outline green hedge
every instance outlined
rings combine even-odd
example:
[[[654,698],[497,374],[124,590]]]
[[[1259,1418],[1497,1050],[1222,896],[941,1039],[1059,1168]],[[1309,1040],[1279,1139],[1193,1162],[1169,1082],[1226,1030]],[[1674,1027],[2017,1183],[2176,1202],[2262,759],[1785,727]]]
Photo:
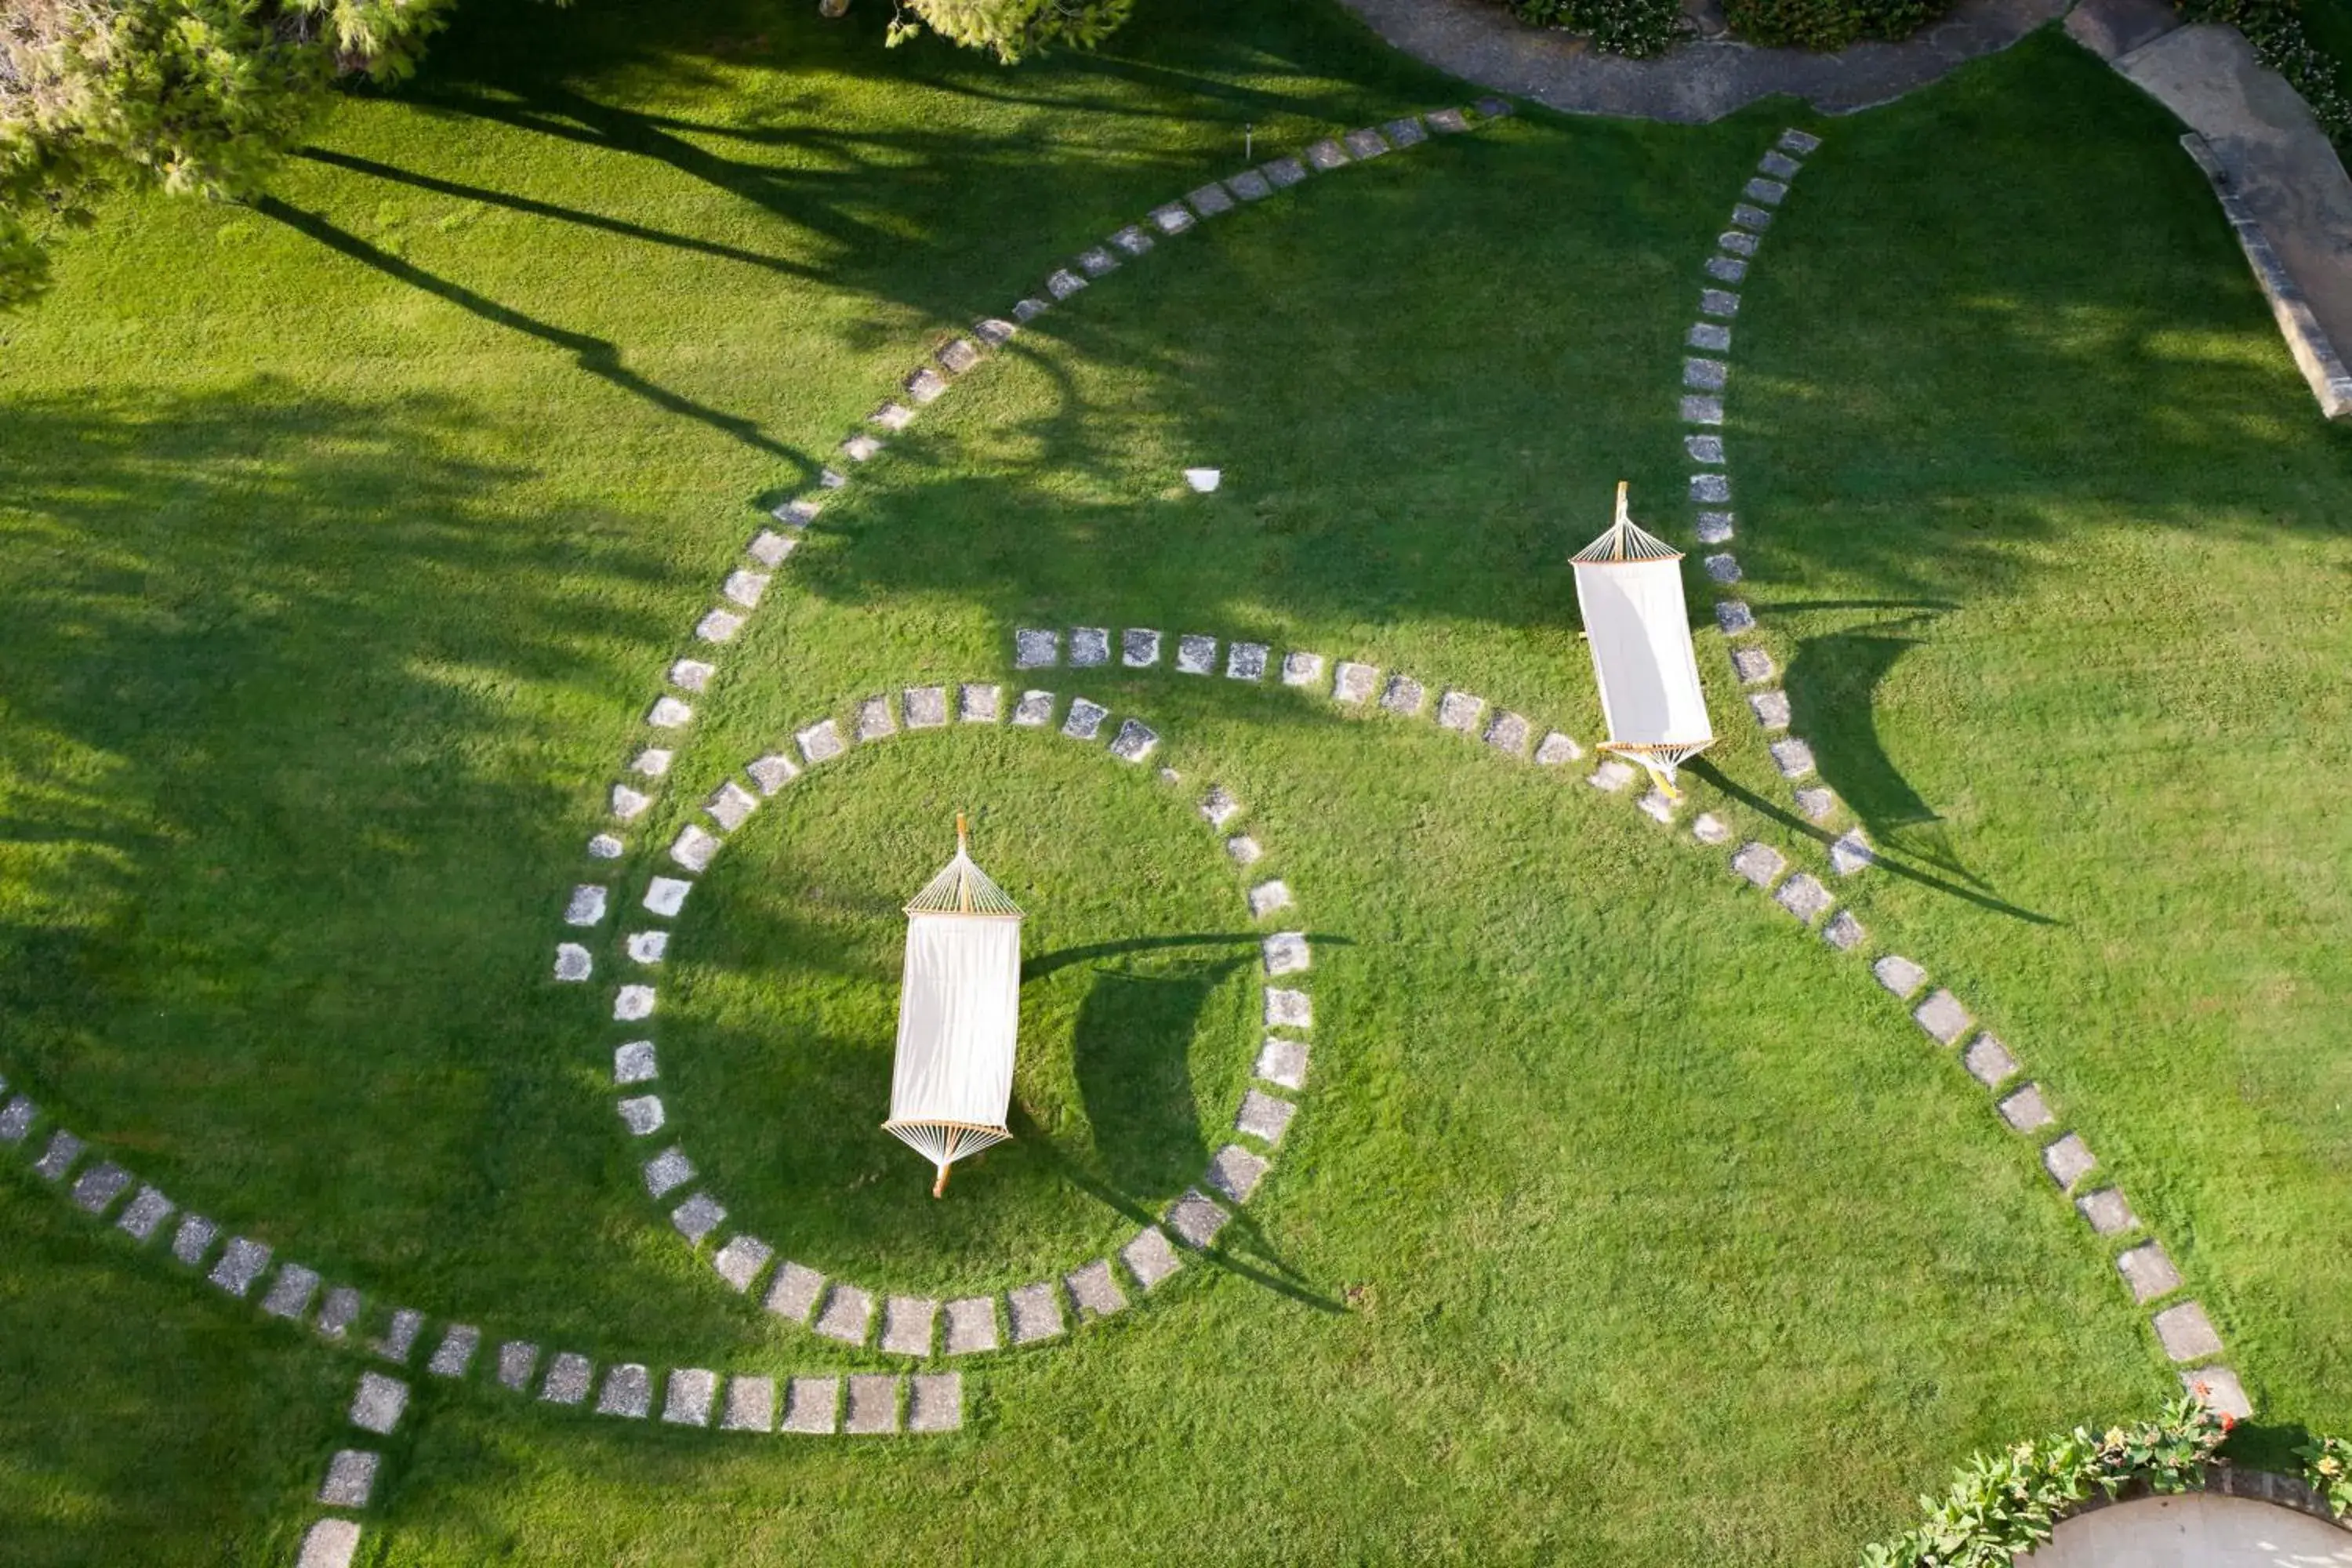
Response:
[[[1507,0],[1511,10],[1523,20],[1542,26],[1559,27],[1587,36],[1600,51],[1637,58],[1658,54],[1676,40],[1681,31],[1681,13],[1676,0]]]
[[[1746,42],[1833,51],[1863,38],[1890,40],[1906,37],[1948,9],[1952,0],[1726,0],[1726,16],[1732,32]]]

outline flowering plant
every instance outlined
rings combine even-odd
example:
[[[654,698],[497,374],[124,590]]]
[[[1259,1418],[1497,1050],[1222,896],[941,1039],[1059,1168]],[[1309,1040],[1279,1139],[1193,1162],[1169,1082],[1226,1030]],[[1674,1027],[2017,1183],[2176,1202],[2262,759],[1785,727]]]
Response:
[[[2305,1479],[2337,1514],[2352,1514],[2352,1441],[2342,1437],[2321,1436],[2294,1450],[2305,1461]]]

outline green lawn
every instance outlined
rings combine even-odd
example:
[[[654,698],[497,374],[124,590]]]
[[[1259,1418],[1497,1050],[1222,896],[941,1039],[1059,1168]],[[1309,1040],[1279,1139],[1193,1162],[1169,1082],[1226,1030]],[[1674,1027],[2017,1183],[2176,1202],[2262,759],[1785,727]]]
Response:
[[[1222,1144],[1256,1047],[1255,931],[1196,791],[1230,784],[1317,942],[1315,1068],[1297,1122],[1228,1247],[1115,1323],[971,1368],[962,1436],[861,1446],[643,1429],[421,1380],[369,1517],[368,1563],[1138,1560],[1841,1563],[1975,1447],[2147,1410],[2175,1384],[2108,1260],[1969,1080],[1864,974],[1628,805],[1412,721],[1166,672],[1051,679],[1157,725],[1177,787],[1044,733],[962,729],[852,752],[762,808],[690,899],[662,977],[663,1097],[738,1222],[827,1269],[890,1290],[1003,1287],[1101,1254]],[[0,1072],[184,1200],[377,1296],[593,1355],[774,1372],[860,1365],[722,1289],[645,1200],[610,1090],[609,925],[593,988],[547,979],[563,899],[651,695],[749,533],[941,334],[1010,304],[1079,248],[1240,159],[1466,94],[1385,52],[1328,5],[1151,6],[1109,51],[1019,69],[747,1],[475,10],[401,98],[345,102],[261,208],[128,203],[64,256],[58,293],[0,338]],[[1835,122],[1766,247],[1738,325],[1728,438],[1749,590],[1822,768],[1894,862],[1839,889],[2011,1041],[2181,1262],[2273,1424],[2352,1427],[2347,1001],[2345,436],[2317,419],[2204,186],[2147,101],[2053,36],[1887,110]],[[836,498],[737,643],[617,886],[631,890],[720,775],[878,689],[1010,673],[1014,626],[1111,625],[1252,637],[1455,683],[1593,739],[1599,723],[1563,557],[1600,529],[1617,478],[1660,532],[1688,542],[1673,379],[1707,244],[1787,105],[1698,130],[1531,115],[1333,176],[1165,244],[1033,325]],[[2,1183],[0,1563],[289,1561],[357,1366],[80,1226],[31,1176]],[[1031,912],[1017,1140],[929,1199],[926,1170],[881,1132],[901,901],[943,858],[955,807],[980,812],[982,858]],[[1817,863],[1710,632],[1700,647],[1725,742],[1693,795]]]

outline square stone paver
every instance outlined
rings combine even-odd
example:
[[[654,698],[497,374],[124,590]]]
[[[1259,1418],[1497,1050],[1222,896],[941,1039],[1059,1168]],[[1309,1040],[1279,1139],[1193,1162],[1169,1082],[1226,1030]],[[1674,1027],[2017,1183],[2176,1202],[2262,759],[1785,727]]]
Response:
[[[723,1225],[729,1211],[707,1194],[696,1193],[672,1210],[671,1217],[674,1227],[688,1241],[698,1246]]]
[[[1073,627],[1070,633],[1070,661],[1073,668],[1094,668],[1108,665],[1110,660],[1110,635],[1108,627]]]
[[[316,1500],[326,1506],[353,1510],[365,1509],[372,1495],[379,1458],[374,1452],[343,1448],[333,1455]]]
[[[130,1172],[111,1162],[101,1162],[84,1171],[73,1185],[71,1195],[76,1205],[94,1215],[101,1215],[133,1180]]]
[[[954,338],[943,344],[935,352],[934,358],[951,374],[962,376],[980,363],[981,352],[978,346],[967,338]],[[1132,233],[1140,237],[1141,230],[1134,229]]]
[[[1784,778],[1794,780],[1811,774],[1814,768],[1813,755],[1808,743],[1801,739],[1790,738],[1770,743],[1768,749],[1777,767]]]
[[[769,1433],[775,1429],[775,1379],[764,1376],[739,1375],[729,1378],[720,1424],[721,1430]]]
[[[867,416],[868,422],[894,434],[905,430],[915,419],[915,411],[893,400],[887,401]]]
[[[1264,1157],[1237,1144],[1226,1144],[1213,1155],[1206,1173],[1206,1182],[1235,1204],[1246,1203],[1269,1167],[1269,1162]]]
[[[1662,792],[1654,788],[1643,795],[1636,803],[1637,808],[1659,824],[1671,825],[1675,818],[1676,805],[1675,801]]]
[[[1460,690],[1448,690],[1441,697],[1435,721],[1441,727],[1465,733],[1475,733],[1487,705],[1485,699]]]
[[[1112,755],[1130,763],[1139,763],[1145,761],[1156,748],[1159,739],[1157,732],[1138,720],[1130,718],[1123,721],[1108,749]]]
[[[835,1282],[827,1293],[823,1309],[813,1326],[814,1332],[852,1345],[864,1345],[870,1335],[874,1312],[873,1299],[867,1291],[848,1283]]]
[[[1744,258],[1753,258],[1759,247],[1759,236],[1741,229],[1730,229],[1719,235],[1717,242],[1720,249]]]
[[[358,1289],[346,1286],[338,1286],[329,1289],[326,1293],[314,1326],[322,1337],[339,1341],[346,1338],[359,1318],[363,1307],[363,1298]]]
[[[420,1310],[404,1308],[394,1310],[383,1333],[373,1342],[370,1348],[378,1357],[397,1364],[405,1364],[410,1359],[425,1324],[425,1314]]]
[[[86,1149],[85,1141],[69,1131],[59,1131],[53,1132],[41,1157],[36,1162],[33,1168],[43,1178],[52,1182],[61,1181]]]
[[[1268,975],[1276,977],[1307,970],[1311,966],[1311,950],[1304,932],[1289,931],[1268,935],[1262,943],[1264,963]]]
[[[1214,637],[1198,634],[1186,634],[1179,637],[1175,668],[1180,674],[1208,675],[1213,672],[1219,642]]]
[[[1830,846],[1829,854],[1832,868],[1841,876],[1849,876],[1876,862],[1876,855],[1860,828],[1854,828],[1843,835]]]
[[[2137,1226],[2137,1218],[2121,1192],[2114,1187],[2104,1187],[2076,1198],[2075,1206],[2096,1234],[2105,1236],[2121,1234]]]
[[[1725,389],[1729,367],[1726,362],[1701,357],[1687,357],[1683,360],[1682,380],[1685,386],[1701,391],[1719,392]],[[1700,498],[1696,499],[1719,500],[1727,497]]]
[[[1961,1062],[1968,1071],[1989,1088],[1997,1086],[2020,1071],[2020,1064],[2000,1040],[1990,1033],[1980,1033],[1962,1054]]]
[[[1725,423],[1725,412],[1722,399],[1717,395],[1694,394],[1683,396],[1680,401],[1680,416],[1685,423],[1708,426],[1719,426]]]
[[[1262,679],[1266,670],[1271,651],[1268,645],[1236,642],[1228,647],[1225,672],[1226,679],[1255,682]]]
[[[643,906],[655,914],[664,918],[675,918],[682,909],[685,900],[694,885],[691,879],[656,876],[650,879]]]
[[[1341,661],[1336,668],[1331,696],[1335,701],[1352,704],[1360,703],[1372,698],[1380,673],[1374,667],[1352,661]]]
[[[2047,1145],[2042,1151],[2042,1159],[2046,1170],[2062,1189],[2069,1191],[2096,1165],[2096,1159],[2079,1134],[2071,1132]]]
[[[650,1039],[626,1042],[616,1048],[614,1058],[614,1081],[617,1086],[627,1086],[656,1079],[658,1072],[656,1047]]]
[[[739,1293],[748,1293],[773,1256],[773,1247],[759,1237],[745,1234],[733,1237],[715,1253],[712,1261],[714,1271]]]
[[[1717,545],[1728,542],[1735,535],[1735,514],[1727,510],[1706,510],[1699,513],[1696,521],[1695,532],[1699,542],[1705,545]]]
[[[1547,733],[1537,748],[1534,759],[1538,765],[1555,767],[1581,758],[1584,751],[1572,737],[1558,731]]]
[[[1081,252],[1076,258],[1082,269],[1089,279],[1098,278],[1117,269],[1120,264],[1108,247],[1097,246]]]
[[[1172,235],[1181,233],[1195,222],[1192,213],[1180,203],[1171,203],[1152,209],[1148,216],[1165,234]]]
[[[772,797],[799,775],[800,767],[788,757],[780,752],[767,754],[748,763],[745,771],[763,795]]]
[[[905,726],[910,730],[936,728],[946,725],[948,721],[946,689],[944,686],[929,686],[907,689],[902,695]]]
[[[1327,172],[1339,168],[1352,161],[1347,150],[1335,139],[1327,138],[1309,145],[1306,150],[1305,157],[1317,170]]]
[[[540,1396],[543,1402],[565,1405],[578,1405],[584,1403],[593,1381],[593,1368],[589,1357],[574,1352],[559,1352],[550,1362]]]
[[[1907,999],[1917,992],[1927,978],[1926,970],[1909,958],[1887,953],[1873,964],[1873,973],[1887,991],[1899,998]]]
[[[695,711],[690,705],[677,698],[665,696],[656,700],[647,711],[646,722],[655,728],[671,729],[681,728],[691,722]]]
[[[1801,169],[1803,165],[1782,151],[1775,150],[1767,153],[1757,166],[1761,174],[1783,180],[1792,179]]]
[[[1776,144],[1782,149],[1801,156],[1810,154],[1821,145],[1821,140],[1818,136],[1793,128],[1785,130]]]
[[[296,1568],[349,1568],[354,1558],[362,1535],[361,1526],[356,1521],[337,1518],[322,1518],[310,1524],[303,1538]]]
[[[598,1414],[614,1415],[631,1419],[644,1419],[650,1415],[652,1401],[651,1377],[647,1368],[641,1364],[622,1363],[608,1369],[595,1408]]]
[[[1196,1189],[1189,1189],[1167,1210],[1166,1227],[1179,1240],[1197,1250],[1208,1248],[1231,1215]]]
[[[1715,609],[1719,629],[1727,636],[1738,636],[1752,630],[1756,624],[1751,608],[1746,603],[1737,600],[1722,600],[1716,605]]]
[[[1273,1145],[1279,1143],[1297,1110],[1296,1104],[1252,1088],[1246,1090],[1236,1117],[1235,1127],[1237,1131]]]
[[[982,1296],[952,1300],[946,1303],[945,1351],[949,1355],[956,1355],[993,1352],[1000,1344],[995,1297]]]
[[[879,455],[885,448],[885,443],[869,434],[860,433],[848,438],[842,444],[841,451],[854,462],[864,463]],[[1032,302],[1024,300],[1020,306],[1016,306],[1016,312]],[[1037,302],[1036,309],[1040,310],[1045,308],[1042,302]]]
[[[1696,463],[1720,465],[1726,461],[1724,443],[1720,435],[1686,435],[1684,439],[1687,456]]]
[[[703,808],[724,830],[731,833],[740,827],[758,807],[761,798],[733,780],[725,781],[706,799]]]
[[[599,833],[592,837],[585,847],[587,854],[594,859],[617,860],[625,851],[625,842],[618,837],[609,833]]]
[[[1427,133],[1418,116],[1408,116],[1385,122],[1381,129],[1392,145],[1401,148],[1415,145],[1427,140]]]
[[[1784,690],[1774,690],[1748,694],[1748,700],[1759,727],[1769,730],[1785,730],[1790,722],[1790,703]]]
[[[163,1224],[175,1211],[175,1205],[152,1185],[142,1185],[116,1220],[117,1226],[142,1244],[151,1239]]]
[[[1106,1259],[1091,1262],[1066,1274],[1063,1282],[1074,1311],[1081,1321],[1090,1317],[1107,1316],[1123,1310],[1129,1301],[1114,1276],[1109,1262]]]
[[[1745,647],[1732,649],[1730,656],[1735,672],[1744,683],[1753,683],[1771,679],[1777,671],[1774,662],[1767,651],[1759,647]]]
[[[244,1237],[233,1237],[209,1276],[210,1282],[229,1294],[241,1298],[246,1296],[268,1267],[272,1250],[268,1245]]]
[[[387,1435],[394,1429],[404,1413],[409,1392],[408,1384],[399,1380],[371,1371],[362,1373],[348,1416],[352,1425],[379,1435]]]
[[[1758,176],[1748,181],[1743,187],[1743,194],[1755,201],[1769,206],[1778,205],[1783,201],[1788,192],[1788,186],[1780,182],[1761,176]]]
[[[887,1435],[898,1430],[898,1405],[899,1379],[890,1374],[857,1374],[847,1377],[844,1432],[850,1435]]]
[[[1444,133],[1459,133],[1469,129],[1464,111],[1456,108],[1443,108],[1430,112],[1425,118],[1432,129]]]
[[[1833,895],[1816,879],[1807,873],[1798,873],[1786,880],[1775,895],[1776,901],[1790,913],[1808,924],[1828,910],[1834,902]]]
[[[1757,841],[1749,841],[1732,857],[1730,866],[1735,872],[1759,889],[1769,888],[1786,868],[1787,861],[1780,852],[1771,847]]]
[[[1757,206],[1744,203],[1734,205],[1731,215],[1731,222],[1735,226],[1759,234],[1769,229],[1773,220],[1771,213]]]
[[[1325,666],[1324,656],[1311,652],[1291,651],[1285,654],[1281,667],[1281,679],[1285,685],[1297,687],[1312,686],[1320,681]]]
[[[1718,255],[1711,258],[1705,263],[1705,269],[1708,276],[1719,281],[1735,284],[1743,282],[1750,263],[1736,256]]]
[[[885,1301],[880,1347],[887,1352],[925,1358],[930,1354],[935,1324],[940,1311],[940,1302],[934,1299],[892,1296]]]
[[[1108,710],[1101,705],[1082,697],[1074,698],[1061,731],[1066,737],[1090,742],[1098,738],[1102,723],[1108,716]]]
[[[1255,1077],[1296,1091],[1303,1089],[1309,1064],[1309,1045],[1304,1041],[1270,1037],[1265,1040],[1254,1068]]]
[[[481,1343],[479,1328],[471,1325],[453,1324],[446,1330],[441,1342],[426,1363],[426,1371],[436,1376],[453,1379],[465,1377]]]
[[[1995,1109],[2013,1130],[2022,1132],[2035,1131],[2054,1122],[2055,1117],[2047,1106],[2037,1084],[2028,1083],[2000,1100]]]
[[[1247,894],[1247,901],[1253,918],[1261,919],[1292,905],[1293,900],[1286,883],[1278,879],[1261,883],[1252,888]]]
[[[909,1379],[906,1430],[914,1433],[940,1433],[959,1430],[962,1423],[961,1381],[960,1373],[918,1374]]]
[[[1001,688],[995,685],[965,684],[959,688],[959,718],[962,722],[996,723],[1000,715]]]
[[[2221,1353],[2222,1344],[2200,1303],[2191,1300],[2155,1314],[2151,1321],[2159,1342],[2168,1356],[2176,1362],[2188,1362]]]
[[[1348,132],[1343,139],[1349,152],[1359,160],[1375,158],[1390,151],[1390,145],[1378,131],[1368,127]]]
[[[2151,1240],[2120,1253],[2116,1260],[2116,1267],[2130,1289],[2136,1302],[2143,1305],[2179,1289],[2183,1283],[2181,1275],[2160,1245]]]
[[[1241,811],[1241,804],[1222,784],[1212,787],[1199,807],[1202,816],[1213,826],[1222,827]]]
[[[1148,1293],[1182,1267],[1181,1259],[1162,1231],[1155,1226],[1146,1226],[1120,1248],[1119,1257],[1129,1272]]]
[[[700,693],[706,689],[709,682],[718,673],[717,667],[705,661],[691,659],[680,659],[674,662],[667,674],[671,684],[690,692]]]
[[[1045,281],[1046,292],[1056,301],[1065,300],[1088,286],[1085,279],[1066,268],[1058,268],[1048,276]]]
[[[1301,184],[1309,177],[1308,170],[1299,158],[1286,156],[1269,162],[1259,166],[1260,171],[1276,189],[1286,189]]]
[[[1222,184],[1213,182],[1187,193],[1185,200],[1195,214],[1204,218],[1220,215],[1232,210],[1235,202]]]
[[[1956,1045],[1972,1021],[1965,1007],[1950,991],[1939,988],[1931,994],[1914,1012],[1915,1020],[1931,1037],[1946,1046]]]
[[[1742,580],[1743,573],[1735,555],[1726,552],[1705,556],[1702,564],[1708,576],[1717,583],[1730,584]]]
[[[1850,910],[1840,910],[1822,929],[1822,939],[1836,950],[1849,952],[1867,941],[1867,931]]]
[[[1591,786],[1606,793],[1619,793],[1631,785],[1640,775],[1639,771],[1631,763],[1620,758],[1611,757],[1599,763],[1587,781]]]
[[[697,824],[690,823],[682,827],[669,852],[671,859],[685,869],[698,873],[706,869],[719,849],[722,840]]]
[[[527,1389],[538,1360],[539,1350],[536,1344],[526,1342],[507,1342],[499,1347],[496,1375],[498,1383],[511,1390],[520,1393]]]
[[[1264,174],[1255,169],[1249,169],[1224,179],[1223,184],[1231,193],[1244,201],[1253,202],[1262,199],[1272,193],[1273,187]]]
[[[1055,697],[1051,691],[1029,690],[1024,692],[1015,706],[1011,721],[1013,725],[1026,727],[1045,727],[1052,722]]]
[[[1019,669],[1049,668],[1058,664],[1060,656],[1060,634],[1049,628],[1016,628],[1014,635],[1015,651],[1014,668]]]
[[[781,1428],[785,1433],[809,1435],[831,1435],[837,1426],[842,1381],[835,1377],[793,1377],[787,1385],[785,1407]]]
[[[577,927],[593,926],[604,920],[607,905],[607,889],[600,885],[581,885],[574,888],[567,902],[563,917],[566,923]]]
[[[203,1215],[190,1215],[184,1217],[174,1235],[172,1246],[173,1256],[181,1263],[192,1268],[200,1265],[219,1234],[219,1226]]]
[[[1531,732],[1529,721],[1522,716],[1507,710],[1497,710],[1487,724],[1482,738],[1487,745],[1507,755],[1517,757],[1525,755]]]
[[[1711,846],[1717,846],[1728,842],[1733,836],[1729,826],[1710,813],[1703,813],[1692,823],[1692,836],[1697,842]]]
[[[671,1372],[666,1384],[662,1418],[666,1424],[699,1426],[709,1426],[718,1391],[718,1375],[706,1369],[678,1369]]]
[[[1110,236],[1110,243],[1129,256],[1141,256],[1153,247],[1154,242],[1145,229],[1139,225],[1128,225]]]
[[[658,1200],[694,1179],[695,1168],[681,1148],[672,1147],[648,1161],[644,1167],[644,1181],[650,1197]]]
[[[853,732],[856,741],[862,743],[877,741],[894,735],[898,730],[894,701],[887,695],[869,697],[859,704],[854,721]]]
[[[1792,796],[1800,810],[1811,820],[1817,822],[1825,821],[1834,814],[1837,801],[1834,792],[1824,786],[1809,786],[1792,791]]]
[[[653,795],[625,784],[615,784],[610,792],[609,800],[612,816],[623,822],[633,821],[646,812],[653,803]]]
[[[1391,675],[1380,699],[1381,706],[1387,710],[1407,715],[1418,714],[1425,701],[1425,690],[1422,683],[1400,673]]]
[[[835,721],[826,719],[796,732],[794,738],[806,763],[814,764],[838,755],[847,747]]]
[[[1267,1027],[1290,1027],[1305,1030],[1312,1027],[1312,999],[1304,992],[1268,986],[1265,994],[1265,1022]]]
[[[2253,1408],[2236,1373],[2225,1366],[2212,1365],[2179,1373],[2183,1391],[2196,1398],[2207,1409],[2218,1415],[2225,1415],[2241,1422],[2252,1416]],[[2261,1472],[2244,1471],[2241,1479],[2251,1479]]]
[[[288,1264],[282,1267],[262,1300],[261,1309],[267,1314],[283,1319],[300,1321],[306,1316],[322,1282],[317,1271],[299,1264]]]
[[[1064,1319],[1055,1285],[1050,1281],[1042,1281],[1014,1288],[1006,1296],[1012,1342],[1018,1346],[1056,1337],[1065,1331]]]

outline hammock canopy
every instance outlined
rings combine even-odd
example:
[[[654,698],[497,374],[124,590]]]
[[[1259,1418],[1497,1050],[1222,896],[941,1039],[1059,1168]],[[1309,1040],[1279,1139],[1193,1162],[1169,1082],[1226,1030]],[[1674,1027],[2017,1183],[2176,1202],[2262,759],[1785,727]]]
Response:
[[[1619,482],[1613,526],[1572,558],[1579,598],[1610,738],[1600,748],[1642,763],[1670,789],[1675,766],[1711,744],[1714,738],[1701,688],[1685,600],[1678,552],[1637,526],[1629,518],[1626,483]]]
[[[970,858],[966,823],[959,814],[957,853],[933,880],[905,907],[908,918],[889,1117],[883,1128],[932,1161],[939,1173],[932,1193],[940,1196],[953,1162],[1011,1138],[1005,1123],[1013,1071],[1019,1007],[1021,910]]]

